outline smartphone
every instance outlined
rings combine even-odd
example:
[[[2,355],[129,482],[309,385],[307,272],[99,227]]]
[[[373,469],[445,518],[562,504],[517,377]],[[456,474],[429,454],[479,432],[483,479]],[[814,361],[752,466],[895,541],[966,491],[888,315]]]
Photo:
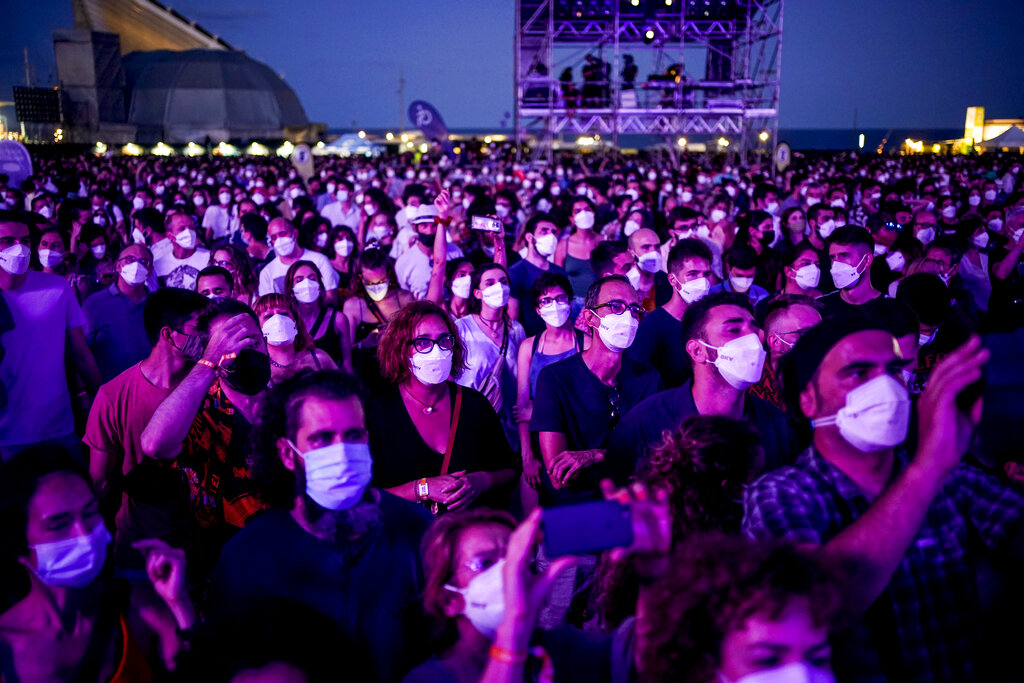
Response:
[[[503,227],[500,219],[487,216],[481,216],[475,215],[471,217],[471,229],[490,232],[501,232]]]
[[[964,413],[969,415],[978,398],[982,396],[986,387],[984,375],[977,380],[960,391],[956,398],[956,403],[959,409]]]
[[[593,554],[617,547],[631,546],[634,538],[631,514],[628,505],[612,501],[599,501],[547,508],[543,510],[541,522],[546,555],[551,558],[566,555]]]

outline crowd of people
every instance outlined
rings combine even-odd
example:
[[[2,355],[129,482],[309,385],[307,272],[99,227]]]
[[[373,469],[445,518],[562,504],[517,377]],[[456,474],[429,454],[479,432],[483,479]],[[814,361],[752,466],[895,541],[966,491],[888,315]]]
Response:
[[[1019,436],[1024,310],[1024,180],[1021,156],[799,155],[784,172],[726,157],[557,157],[553,163],[521,163],[495,145],[492,154],[459,164],[440,154],[318,159],[310,177],[280,158],[42,156],[19,187],[0,177],[0,586],[0,681],[552,681],[1015,681],[1021,590],[1013,577],[1024,559],[1024,483]],[[573,515],[582,550],[567,555],[551,544],[554,509]],[[629,533],[602,541],[601,514],[620,509]]]

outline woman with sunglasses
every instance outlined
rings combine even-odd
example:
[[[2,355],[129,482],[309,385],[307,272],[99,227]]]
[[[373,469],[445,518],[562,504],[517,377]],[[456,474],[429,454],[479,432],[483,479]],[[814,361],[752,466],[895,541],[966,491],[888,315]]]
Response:
[[[251,259],[243,248],[237,245],[229,244],[224,244],[212,250],[210,265],[222,267],[232,275],[232,287],[233,297],[240,302],[248,306],[252,305],[257,297],[258,281],[252,266]]]
[[[374,457],[374,485],[408,500],[421,502],[436,512],[480,505],[508,508],[508,494],[519,479],[518,458],[509,446],[496,413],[480,392],[454,383],[465,369],[465,349],[454,323],[442,308],[430,301],[417,301],[402,308],[393,316],[381,336],[379,348],[380,369],[387,382],[367,405],[367,420]]]

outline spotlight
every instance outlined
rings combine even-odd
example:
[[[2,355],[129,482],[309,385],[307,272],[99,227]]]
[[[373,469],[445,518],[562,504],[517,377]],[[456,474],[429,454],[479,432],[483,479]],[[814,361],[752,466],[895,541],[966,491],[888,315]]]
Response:
[[[634,7],[638,7],[640,3],[639,0],[630,0],[630,4]]]
[[[655,30],[651,27],[647,27],[643,35],[643,42],[646,44],[650,44],[654,42],[655,36]]]

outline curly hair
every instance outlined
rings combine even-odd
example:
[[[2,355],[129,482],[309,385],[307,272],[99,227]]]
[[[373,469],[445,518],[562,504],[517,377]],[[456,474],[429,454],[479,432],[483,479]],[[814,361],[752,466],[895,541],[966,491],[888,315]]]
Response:
[[[794,600],[805,599],[815,625],[828,628],[839,618],[841,601],[834,573],[812,554],[780,541],[757,542],[721,536],[699,536],[675,550],[671,562],[672,569],[642,594],[638,608],[636,661],[639,681],[681,681],[687,683],[713,683],[720,664],[722,644],[727,634],[740,628],[753,616],[777,619]]]
[[[431,315],[439,317],[444,323],[448,331],[455,339],[452,363],[452,377],[458,378],[466,368],[466,350],[457,328],[445,310],[433,302],[423,300],[412,302],[400,309],[392,316],[380,338],[378,349],[378,355],[382,376],[398,385],[411,377],[411,370],[409,366],[410,352],[410,344],[414,337],[416,326],[425,318]]]

